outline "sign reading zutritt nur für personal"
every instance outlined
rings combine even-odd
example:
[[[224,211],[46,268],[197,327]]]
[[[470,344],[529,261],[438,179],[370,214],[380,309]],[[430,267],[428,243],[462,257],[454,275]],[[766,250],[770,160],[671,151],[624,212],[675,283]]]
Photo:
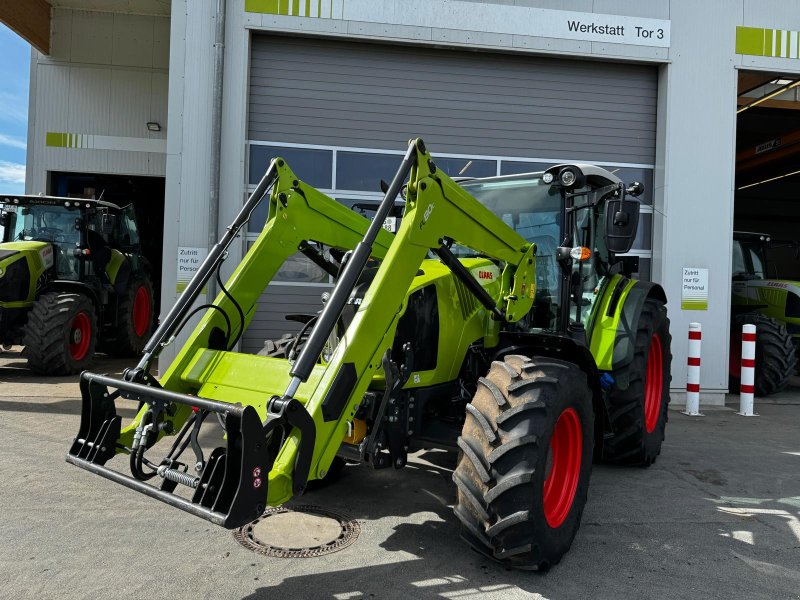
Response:
[[[688,267],[683,267],[682,274],[681,309],[686,310],[708,310],[708,294],[709,270],[706,268]]]

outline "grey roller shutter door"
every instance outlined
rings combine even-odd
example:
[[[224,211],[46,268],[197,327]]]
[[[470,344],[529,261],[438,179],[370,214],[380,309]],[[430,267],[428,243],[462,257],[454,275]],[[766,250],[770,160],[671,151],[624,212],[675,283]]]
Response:
[[[255,36],[252,45],[249,106],[249,138],[259,140],[403,150],[408,138],[423,135],[433,152],[530,157],[569,157],[617,162],[653,164],[655,151],[657,75],[655,66],[570,60],[530,56],[451,51],[414,46],[391,46],[306,38]]]
[[[653,164],[655,156],[657,72],[654,66],[559,59],[537,56],[444,50],[418,46],[371,44],[346,41],[258,34],[252,37],[248,129],[249,140],[258,141],[397,150],[404,150],[409,137],[422,136],[434,153],[555,159],[559,158],[610,163]],[[321,308],[320,296],[325,287],[275,286],[268,291],[245,338],[243,350],[256,351],[265,339],[279,337],[282,332],[297,330],[296,324],[281,320],[284,312],[313,313]]]

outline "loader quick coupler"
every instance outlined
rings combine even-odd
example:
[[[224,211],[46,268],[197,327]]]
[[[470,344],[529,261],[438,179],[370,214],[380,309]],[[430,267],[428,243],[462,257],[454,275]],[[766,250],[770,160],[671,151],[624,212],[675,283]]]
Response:
[[[301,447],[300,457],[310,462],[314,436],[313,422],[303,407],[289,402],[284,405],[284,417],[275,418],[265,426],[252,406],[220,402],[90,373],[83,373],[80,383],[83,403],[79,432],[67,456],[68,462],[168,504],[227,528],[239,527],[259,517],[266,508],[268,476],[276,457],[275,442],[271,443],[270,432],[284,422],[297,426],[303,434],[303,440],[312,440],[311,451]],[[128,448],[120,436],[120,420],[113,402],[123,394],[129,398],[142,402],[147,406]],[[226,434],[227,445],[215,448],[205,462],[197,437],[200,425],[210,413],[218,414]],[[149,461],[144,454],[160,436],[169,432],[168,417],[181,411],[191,413],[176,437],[168,454],[158,462]],[[103,465],[118,451],[129,453],[132,477]],[[190,473],[188,465],[178,460],[190,443],[195,454],[195,464],[191,466],[198,474]],[[180,483],[192,491],[191,499],[173,493]],[[160,488],[145,482],[157,476],[163,481]]]

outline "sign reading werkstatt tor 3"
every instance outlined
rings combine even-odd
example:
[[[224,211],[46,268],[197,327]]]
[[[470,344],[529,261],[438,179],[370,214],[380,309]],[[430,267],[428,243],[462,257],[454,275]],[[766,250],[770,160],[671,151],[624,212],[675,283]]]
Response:
[[[440,27],[470,31],[646,46],[670,47],[670,21],[636,17],[467,2],[456,0],[245,0],[245,8],[249,12],[291,16],[422,27]]]

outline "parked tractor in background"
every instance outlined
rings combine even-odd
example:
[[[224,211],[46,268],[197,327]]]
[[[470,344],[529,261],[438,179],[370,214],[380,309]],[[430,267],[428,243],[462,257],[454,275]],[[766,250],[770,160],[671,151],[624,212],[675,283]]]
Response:
[[[800,282],[769,278],[767,250],[771,242],[770,235],[761,233],[734,232],[732,267],[732,315],[729,370],[732,389],[738,389],[741,370],[741,334],[744,323],[756,325],[755,393],[761,397],[779,392],[786,388],[797,367],[797,349],[800,344]]]
[[[593,165],[563,164],[538,173],[455,182],[437,167],[422,140],[413,140],[371,221],[301,181],[281,158],[273,161],[264,177],[147,344],[140,362],[118,379],[87,372],[81,376],[83,407],[79,432],[66,458],[70,463],[226,528],[240,527],[260,517],[268,505],[279,505],[304,492],[309,481],[325,478],[338,460],[400,470],[413,450],[446,447],[460,452],[453,478],[462,536],[477,550],[511,567],[545,570],[560,560],[576,535],[586,500],[593,459],[646,467],[658,457],[665,434],[670,383],[671,343],[664,291],[657,285],[629,278],[631,264],[616,255],[629,251],[637,230],[641,184],[626,185],[613,174]],[[238,353],[233,350],[252,319],[262,293],[286,259],[299,250],[337,279],[321,313],[302,317],[304,330],[283,358]],[[270,205],[266,226],[212,304],[192,308],[203,287],[218,272],[229,247],[262,199]],[[149,373],[155,358],[194,312],[204,316],[159,380]],[[124,426],[114,404],[119,397],[140,402],[138,415]],[[405,202],[403,217],[395,234],[383,228],[402,189]],[[124,454],[130,475],[105,464]],[[209,455],[199,440],[220,444]]]
[[[148,262],[141,254],[136,218],[132,206],[122,208],[104,201],[57,197],[20,195],[0,197],[0,341],[2,345],[21,344],[30,369],[40,374],[61,375],[76,373],[88,367],[97,349],[116,356],[133,356],[139,354],[150,336],[154,319],[153,290]]]

